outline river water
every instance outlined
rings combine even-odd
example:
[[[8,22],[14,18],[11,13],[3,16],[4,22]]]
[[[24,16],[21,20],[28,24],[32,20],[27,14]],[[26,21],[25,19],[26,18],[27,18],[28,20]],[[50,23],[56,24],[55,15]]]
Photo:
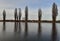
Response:
[[[3,22],[0,22],[0,41],[60,41],[60,23],[56,23],[55,25],[51,23],[41,23],[40,28],[40,32],[38,32],[38,23],[28,23],[28,30],[29,31],[25,32],[25,23],[21,23],[21,30],[19,31],[18,29],[17,32],[14,32],[15,24],[14,22],[5,22],[5,26]],[[4,32],[3,27],[5,27],[5,31]],[[18,27],[18,26],[17,25],[17,27]]]

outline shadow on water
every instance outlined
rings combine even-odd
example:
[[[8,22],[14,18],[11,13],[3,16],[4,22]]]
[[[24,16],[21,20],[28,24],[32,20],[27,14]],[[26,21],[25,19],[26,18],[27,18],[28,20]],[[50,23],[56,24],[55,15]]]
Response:
[[[4,21],[3,23],[3,31],[5,31],[6,27],[6,23]]]
[[[57,34],[56,23],[52,23],[52,41],[57,41]]]

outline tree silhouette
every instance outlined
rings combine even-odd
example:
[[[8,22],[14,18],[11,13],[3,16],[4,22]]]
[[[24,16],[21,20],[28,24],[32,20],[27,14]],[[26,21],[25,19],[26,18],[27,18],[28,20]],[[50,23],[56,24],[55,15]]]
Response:
[[[19,21],[21,18],[21,8],[19,8]]]
[[[3,10],[3,18],[4,22],[6,18],[6,12],[7,11]]]
[[[26,5],[25,10],[25,32],[29,31],[28,30],[28,22],[27,24],[28,16],[28,7]]]
[[[16,16],[16,20],[20,19],[18,17],[18,13]]]
[[[54,23],[56,20],[56,16],[57,18],[58,12],[57,5],[54,3],[53,2],[52,12],[52,16]]]
[[[27,22],[28,16],[28,7],[26,5],[25,10],[25,19]]]
[[[38,16],[40,22],[41,20],[42,12],[40,8],[38,11]]]
[[[17,8],[15,8],[15,14],[14,15],[16,21],[17,18]]]
[[[40,8],[38,11],[38,21],[39,19],[38,27],[38,31],[40,34],[41,28],[41,20],[42,12]]]

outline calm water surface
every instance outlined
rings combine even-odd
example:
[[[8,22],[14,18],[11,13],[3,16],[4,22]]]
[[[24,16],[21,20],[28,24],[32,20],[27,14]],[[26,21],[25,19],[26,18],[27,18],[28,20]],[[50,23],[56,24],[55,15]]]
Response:
[[[3,22],[0,22],[0,41],[60,41],[60,23],[55,23],[57,24],[53,26],[52,23],[41,23],[41,27],[40,25],[41,29],[41,30],[42,31],[38,32],[38,23],[28,23],[28,30],[29,31],[25,32],[25,23],[21,23],[21,31],[19,32],[20,31],[14,32],[15,23],[13,22],[7,22],[6,21],[5,26],[3,24]],[[6,27],[5,31],[3,31],[3,27],[5,27]],[[18,26],[17,25],[17,27],[18,27]],[[53,30],[53,28],[54,28],[54,29]]]

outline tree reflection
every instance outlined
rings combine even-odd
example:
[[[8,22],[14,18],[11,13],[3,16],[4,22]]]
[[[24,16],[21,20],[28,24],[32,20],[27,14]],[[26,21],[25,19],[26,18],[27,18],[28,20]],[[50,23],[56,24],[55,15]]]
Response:
[[[5,22],[3,22],[3,31],[5,31],[6,27]]]
[[[52,41],[56,41],[57,39],[57,33],[56,24],[54,22],[52,25]]]
[[[38,23],[38,33],[37,38],[38,36],[37,40],[40,41],[41,39],[41,23]]]

